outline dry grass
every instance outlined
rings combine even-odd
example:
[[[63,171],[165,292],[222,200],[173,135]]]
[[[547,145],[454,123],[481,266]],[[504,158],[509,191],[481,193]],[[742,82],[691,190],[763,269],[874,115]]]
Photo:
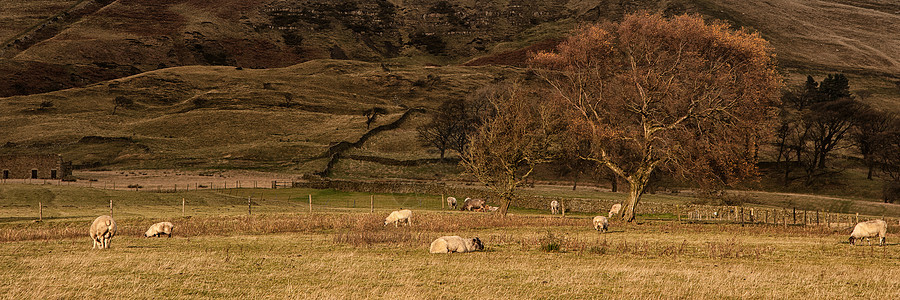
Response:
[[[504,219],[462,213],[424,213],[412,227],[382,227],[380,215],[363,214],[270,215],[251,218],[195,218],[178,222],[174,239],[136,238],[130,230],[114,239],[112,250],[91,250],[87,238],[0,242],[0,283],[0,294],[13,298],[80,298],[89,296],[123,298],[184,298],[259,297],[284,299],[386,297],[406,299],[462,297],[511,298],[735,298],[892,298],[898,296],[900,277],[892,275],[900,260],[897,242],[884,247],[848,246],[844,240],[845,233],[832,233],[802,228],[759,227],[661,222],[638,225],[615,225],[609,234],[599,234],[588,226],[589,220],[518,216]],[[434,237],[448,234],[482,237],[487,250],[469,254],[429,255],[426,247]],[[548,253],[541,250],[541,241],[557,240],[560,250]],[[262,219],[276,220],[262,225]]]

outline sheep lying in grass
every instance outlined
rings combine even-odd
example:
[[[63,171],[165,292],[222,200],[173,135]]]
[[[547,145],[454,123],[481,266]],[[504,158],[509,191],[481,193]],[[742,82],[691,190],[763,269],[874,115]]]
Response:
[[[879,241],[880,245],[884,245],[885,241],[885,237],[887,229],[887,223],[882,220],[869,220],[871,221],[862,222],[858,223],[854,228],[849,238],[849,242],[851,245],[855,245],[856,240],[865,238],[868,244],[869,238],[874,237],[879,237]]]
[[[486,204],[484,200],[480,199],[476,199],[466,198],[466,199],[463,204],[460,208],[461,211],[466,210],[470,211],[477,210],[483,210],[485,204]]]
[[[595,230],[597,230],[601,232],[607,232],[608,230],[608,218],[603,216],[595,216],[593,219],[593,223]]]
[[[412,211],[407,209],[403,209],[405,210],[393,211],[385,220],[384,225],[392,223],[397,227],[399,223],[404,223],[407,225],[411,225],[411,217]]]
[[[451,253],[455,252],[460,253],[470,252],[483,250],[484,246],[478,237],[472,238],[464,238],[457,236],[444,236],[432,241],[430,248],[430,253]]]
[[[456,198],[452,197],[447,197],[447,201],[448,209],[455,209],[457,204],[457,202]]]
[[[622,207],[622,205],[617,203],[618,204],[614,204],[611,208],[608,215],[608,218],[613,218],[613,216],[615,216],[619,214]]]
[[[485,210],[491,212],[497,211],[499,208],[500,207],[485,205]]]
[[[110,239],[116,234],[117,228],[116,223],[111,216],[105,215],[96,218],[93,222],[90,228],[90,235],[93,241],[93,245],[92,249],[98,248],[103,249],[109,248],[110,244]]]
[[[559,207],[560,205],[558,201],[556,200],[554,200],[550,202],[551,214],[558,214],[559,212]]]
[[[159,235],[164,234],[169,238],[172,236],[172,232],[174,228],[173,224],[169,222],[160,222],[150,226],[150,228],[145,232],[144,237],[159,237]]]

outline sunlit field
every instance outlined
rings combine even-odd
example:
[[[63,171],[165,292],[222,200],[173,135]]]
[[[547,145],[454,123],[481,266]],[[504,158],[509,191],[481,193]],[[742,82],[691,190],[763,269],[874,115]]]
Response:
[[[635,224],[612,223],[610,232],[602,234],[592,229],[588,215],[551,216],[541,212],[515,210],[505,219],[486,213],[441,210],[438,200],[418,202],[422,195],[376,195],[372,213],[370,194],[288,189],[267,192],[285,193],[281,199],[272,194],[248,215],[245,193],[262,193],[248,189],[219,194],[189,193],[152,193],[69,188],[63,193],[81,201],[55,197],[60,207],[46,210],[44,222],[35,222],[25,207],[9,205],[40,190],[30,186],[4,187],[0,241],[0,293],[6,298],[73,298],[96,297],[133,298],[177,297],[326,298],[678,298],[896,298],[900,293],[900,251],[896,227],[890,227],[886,246],[848,245],[849,228],[755,225],[714,222],[691,224],[642,218]],[[87,230],[95,215],[108,213],[108,199],[90,200],[113,192],[115,215],[119,229],[108,250],[92,250]],[[445,234],[481,238],[487,248],[482,252],[458,254],[428,254],[429,242]],[[411,227],[383,226],[383,218],[397,206],[413,207],[414,214]],[[144,238],[140,235],[153,223],[166,220],[176,225],[173,238]],[[180,203],[184,195],[195,199],[182,217]],[[313,213],[309,213],[308,195],[314,195]]]

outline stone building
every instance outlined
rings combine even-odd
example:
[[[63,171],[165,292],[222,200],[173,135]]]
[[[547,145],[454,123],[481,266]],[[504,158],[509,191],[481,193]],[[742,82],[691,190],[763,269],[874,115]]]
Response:
[[[71,175],[71,163],[63,161],[60,155],[52,154],[33,154],[29,155],[0,155],[0,178],[5,179],[60,179]]]

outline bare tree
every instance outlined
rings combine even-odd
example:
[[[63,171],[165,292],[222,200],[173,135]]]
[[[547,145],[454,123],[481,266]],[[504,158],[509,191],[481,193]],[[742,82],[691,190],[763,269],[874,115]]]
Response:
[[[755,174],[755,156],[751,146],[758,137],[767,135],[776,114],[780,81],[769,44],[756,34],[732,30],[722,22],[706,23],[700,16],[678,16],[668,19],[659,15],[630,14],[619,23],[583,26],[551,53],[538,53],[531,61],[555,92],[551,100],[564,108],[571,132],[591,145],[581,158],[594,161],[623,178],[630,185],[629,198],[621,216],[626,221],[634,220],[635,209],[654,171],[662,167],[676,175],[694,178],[711,183],[727,183]]]
[[[462,154],[462,147],[458,144],[462,141],[468,141],[466,137],[469,132],[469,124],[471,117],[466,111],[466,104],[463,99],[451,98],[441,104],[437,110],[432,113],[432,117],[430,121],[417,128],[418,138],[424,145],[436,147],[440,152],[440,157],[442,161],[445,157],[445,152],[449,149],[454,149]]]
[[[893,124],[897,122],[897,118],[896,113],[891,113],[880,111],[871,107],[870,105],[861,103],[858,111],[854,119],[854,123],[851,132],[855,144],[859,152],[863,158],[863,162],[867,168],[867,179],[872,181],[876,162],[873,156],[878,147],[882,146],[879,140],[884,133],[889,132]]]
[[[505,216],[518,188],[524,185],[537,164],[548,161],[553,150],[550,138],[555,135],[553,123],[560,119],[551,116],[552,110],[544,103],[539,103],[534,95],[530,95],[517,85],[494,86],[498,90],[487,99],[493,111],[488,119],[470,137],[471,141],[465,151],[461,162],[462,166],[478,180],[489,187],[500,198],[500,216]]]

